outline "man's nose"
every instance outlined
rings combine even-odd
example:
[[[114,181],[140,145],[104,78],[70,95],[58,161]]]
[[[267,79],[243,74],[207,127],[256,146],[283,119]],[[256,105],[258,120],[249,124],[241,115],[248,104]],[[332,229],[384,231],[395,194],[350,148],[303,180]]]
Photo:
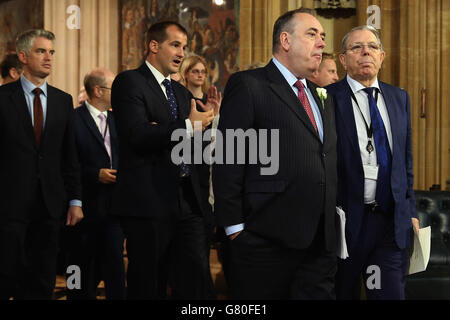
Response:
[[[318,47],[323,49],[326,45],[324,39],[323,41],[322,37],[319,37],[319,39],[317,45]]]
[[[368,55],[370,53],[369,46],[367,45],[363,45],[362,48],[361,53],[364,55]]]

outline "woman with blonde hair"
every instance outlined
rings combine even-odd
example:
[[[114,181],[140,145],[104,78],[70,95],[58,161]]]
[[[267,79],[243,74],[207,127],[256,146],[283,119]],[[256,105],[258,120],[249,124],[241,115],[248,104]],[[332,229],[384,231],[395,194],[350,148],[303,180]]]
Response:
[[[191,92],[195,99],[199,100],[206,104],[207,98],[207,93],[209,86],[207,76],[208,72],[206,60],[202,57],[198,55],[192,55],[186,58],[185,58],[181,66],[180,72],[181,76],[181,83]]]

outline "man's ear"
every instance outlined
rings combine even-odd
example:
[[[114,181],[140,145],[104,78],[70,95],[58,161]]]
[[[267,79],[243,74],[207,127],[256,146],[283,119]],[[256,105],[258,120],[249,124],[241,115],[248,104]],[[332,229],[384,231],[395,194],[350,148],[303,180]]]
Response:
[[[154,54],[158,53],[159,49],[159,43],[155,40],[151,40],[149,44],[149,54],[150,52]]]
[[[345,55],[346,54],[340,54],[339,57],[340,62],[344,69],[345,70],[347,70]]]
[[[283,49],[285,51],[289,51],[289,49],[291,45],[291,35],[287,32],[285,31],[280,34],[280,45]]]
[[[23,64],[26,64],[28,59],[28,57],[26,53],[23,50],[18,53],[18,57],[19,61]]]
[[[94,86],[93,91],[93,96],[97,98],[100,98],[102,95],[102,90],[99,85],[95,85],[97,86]]]
[[[385,56],[385,51],[382,51],[380,54],[380,68],[382,63],[383,63]]]

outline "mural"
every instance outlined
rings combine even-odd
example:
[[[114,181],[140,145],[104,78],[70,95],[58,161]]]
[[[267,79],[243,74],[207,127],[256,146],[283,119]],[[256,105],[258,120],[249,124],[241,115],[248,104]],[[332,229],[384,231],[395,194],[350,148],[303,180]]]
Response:
[[[148,29],[154,22],[170,20],[176,21],[185,27],[189,34],[189,43],[186,55],[195,54],[202,55],[208,62],[210,82],[217,86],[219,90],[223,90],[230,75],[238,70],[239,37],[238,26],[239,0],[225,0],[221,1],[213,0],[121,0],[121,70],[136,69],[145,59],[145,36]]]
[[[15,40],[18,34],[29,29],[36,28],[42,28],[44,23],[43,20],[43,0],[13,0],[9,1],[3,1],[0,5],[0,61],[8,53],[15,52]]]

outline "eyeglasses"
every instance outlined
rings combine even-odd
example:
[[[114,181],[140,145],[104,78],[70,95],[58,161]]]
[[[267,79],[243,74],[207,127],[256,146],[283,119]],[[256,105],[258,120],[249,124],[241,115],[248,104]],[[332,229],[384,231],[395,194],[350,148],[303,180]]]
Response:
[[[375,43],[361,44],[363,43],[356,43],[352,45],[345,51],[349,50],[353,53],[360,53],[363,49],[364,47],[368,47],[368,50],[371,52],[376,52],[380,50],[381,48],[379,44]]]
[[[202,70],[194,69],[195,70],[191,70],[190,72],[196,75],[202,74],[200,75],[206,75],[207,71],[206,73],[206,70]]]
[[[101,86],[100,87],[100,88],[110,90],[112,90],[112,88]]]

